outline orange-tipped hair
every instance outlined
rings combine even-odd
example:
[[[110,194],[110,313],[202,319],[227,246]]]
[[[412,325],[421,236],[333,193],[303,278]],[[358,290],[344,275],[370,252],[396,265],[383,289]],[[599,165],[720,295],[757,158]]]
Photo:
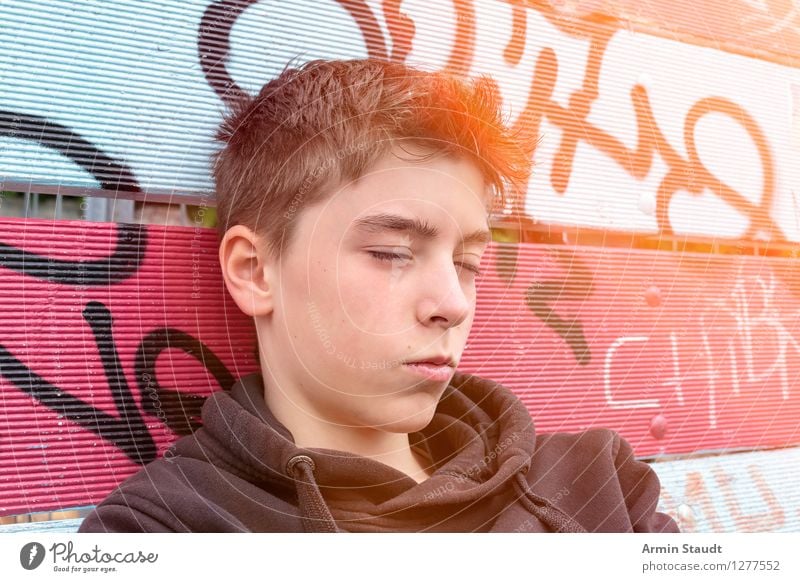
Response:
[[[243,224],[266,239],[269,252],[279,257],[291,243],[294,218],[304,207],[325,200],[337,185],[359,179],[391,148],[410,140],[434,153],[468,156],[480,166],[490,193],[489,206],[504,203],[510,190],[526,185],[531,170],[535,139],[511,130],[502,113],[499,92],[494,80],[485,74],[468,80],[442,72],[426,71],[407,65],[369,58],[344,60],[311,60],[296,68],[287,64],[278,76],[264,85],[257,96],[240,98],[231,105],[214,138],[224,146],[210,157],[216,188],[218,226],[221,237],[232,225]]]

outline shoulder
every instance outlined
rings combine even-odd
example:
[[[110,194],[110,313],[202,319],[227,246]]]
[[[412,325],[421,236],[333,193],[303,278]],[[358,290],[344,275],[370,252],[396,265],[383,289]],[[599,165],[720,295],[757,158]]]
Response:
[[[652,473],[651,477],[655,476],[653,471],[647,463],[636,459],[631,444],[615,430],[604,428],[592,428],[581,432],[573,433],[561,432],[537,435],[532,461],[540,469],[545,467],[556,474],[576,480],[588,477],[595,479],[601,476],[607,480],[618,479],[634,474]]]
[[[549,461],[557,460],[561,463],[568,463],[572,460],[588,457],[607,460],[613,458],[618,454],[624,440],[615,430],[604,428],[593,428],[577,433],[560,432],[543,434],[537,434],[535,446],[534,457],[542,457]]]
[[[304,531],[294,500],[295,489],[267,479],[251,481],[203,459],[181,456],[155,460],[124,481],[102,501],[82,523],[79,532],[294,532]]]
[[[103,500],[95,508],[82,522],[78,532],[180,532],[197,531],[197,516],[209,514],[209,500],[197,489],[197,483],[209,482],[211,465],[195,459],[176,457],[171,459],[162,458],[150,463],[126,479]]]
[[[625,531],[678,532],[677,524],[669,516],[656,511],[661,489],[658,477],[650,464],[636,459],[631,444],[614,430],[603,428],[593,428],[579,433],[557,433],[538,435],[528,478],[531,487],[543,495],[558,499],[560,505],[591,531]]]

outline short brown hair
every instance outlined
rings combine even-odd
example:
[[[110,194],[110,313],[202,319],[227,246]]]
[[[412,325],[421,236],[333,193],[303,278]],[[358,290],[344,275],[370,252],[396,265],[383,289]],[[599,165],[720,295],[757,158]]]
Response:
[[[256,97],[240,97],[231,104],[214,137],[225,145],[211,156],[216,192],[218,226],[220,237],[232,226],[241,223],[265,238],[269,253],[280,257],[292,239],[294,214],[306,206],[325,200],[334,186],[358,179],[400,140],[412,140],[435,152],[470,156],[479,166],[488,187],[492,189],[491,203],[504,203],[509,190],[528,184],[535,141],[509,128],[503,118],[499,92],[493,79],[485,74],[469,81],[444,72],[429,72],[403,64],[371,58],[343,60],[312,60],[294,69],[288,63],[277,77],[265,84]]]

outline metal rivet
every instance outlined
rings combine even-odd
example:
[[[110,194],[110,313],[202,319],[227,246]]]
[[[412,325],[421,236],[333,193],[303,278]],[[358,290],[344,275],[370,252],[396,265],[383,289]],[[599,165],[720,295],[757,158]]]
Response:
[[[658,414],[651,419],[650,424],[650,433],[654,438],[658,439],[662,439],[666,435],[667,429],[667,421],[664,415]]]
[[[660,289],[656,286],[650,286],[645,292],[645,297],[646,301],[649,306],[654,307],[661,305],[661,294]]]
[[[290,477],[294,477],[293,470],[295,465],[301,462],[306,462],[311,466],[312,472],[315,468],[315,464],[312,458],[306,455],[295,455],[287,462],[286,471]]]

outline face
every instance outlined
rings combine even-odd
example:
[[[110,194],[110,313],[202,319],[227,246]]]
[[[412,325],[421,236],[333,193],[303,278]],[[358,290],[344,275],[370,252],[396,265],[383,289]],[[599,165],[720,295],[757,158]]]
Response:
[[[406,433],[422,429],[429,423],[454,367],[444,379],[427,377],[403,362],[423,360],[436,355],[448,355],[458,365],[473,321],[476,300],[477,270],[490,237],[485,183],[477,166],[469,160],[442,156],[424,162],[407,160],[388,154],[356,183],[346,184],[321,203],[297,214],[295,238],[278,265],[279,280],[267,330],[269,349],[265,362],[291,393],[286,395],[311,414],[338,424]]]

